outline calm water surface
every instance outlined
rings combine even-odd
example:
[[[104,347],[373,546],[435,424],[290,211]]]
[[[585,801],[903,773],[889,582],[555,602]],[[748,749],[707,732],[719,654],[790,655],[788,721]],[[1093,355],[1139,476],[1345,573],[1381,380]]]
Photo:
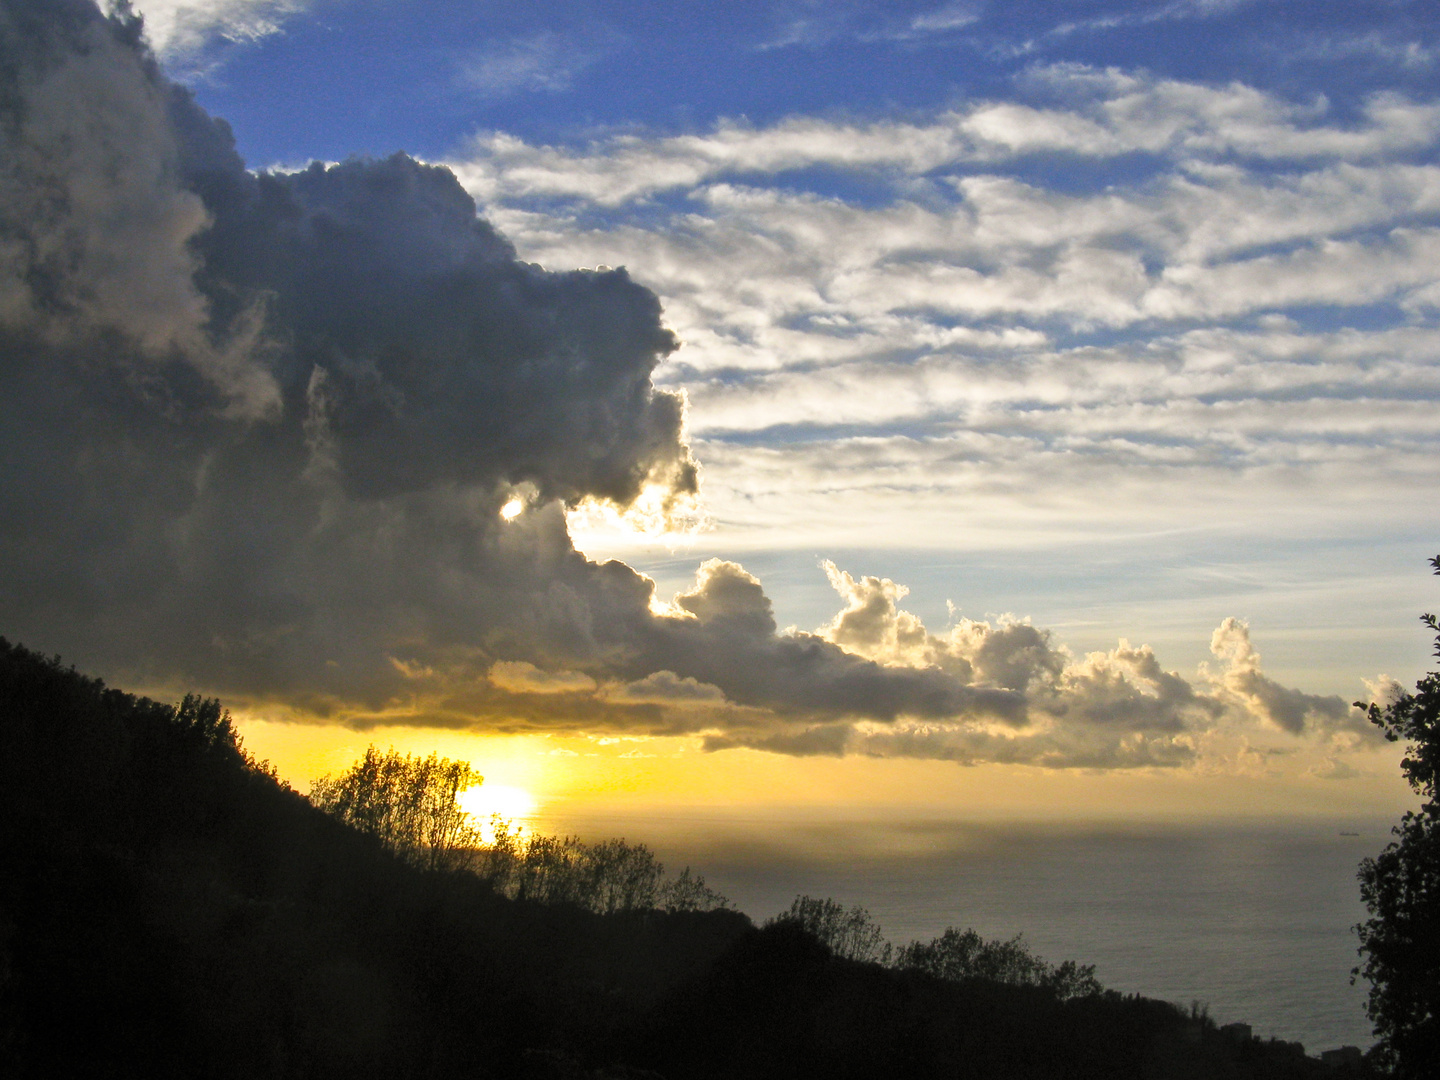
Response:
[[[695,814],[684,817],[553,819],[535,822],[542,831],[577,831],[586,836],[618,835],[649,843],[673,870],[688,863],[757,922],[783,909],[800,893],[866,906],[894,944],[936,936],[948,926],[973,927],[989,938],[1023,934],[1033,951],[1052,962],[1070,958],[1093,965],[1106,987],[1187,1004],[1200,1000],[1219,1022],[1250,1022],[1257,1035],[1303,1042],[1310,1053],[1349,1043],[1367,1048],[1373,1040],[1363,1009],[1365,984],[1349,985],[1350,970],[1357,962],[1353,925],[1365,916],[1354,875],[1359,862],[1389,842],[1389,822],[1309,821],[1278,824],[1146,825],[963,824],[944,821],[824,821]]]

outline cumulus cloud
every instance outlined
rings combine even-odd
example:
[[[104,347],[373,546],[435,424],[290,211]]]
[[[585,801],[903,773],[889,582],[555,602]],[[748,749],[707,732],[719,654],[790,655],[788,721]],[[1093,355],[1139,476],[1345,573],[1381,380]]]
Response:
[[[133,342],[132,373],[141,380],[173,352],[186,354],[214,380],[236,383],[225,388],[251,395],[258,406],[274,392],[263,376],[245,372],[243,361],[227,369],[225,353],[206,332],[209,306],[193,281],[198,266],[192,243],[209,222],[202,199],[178,186],[179,148],[164,114],[164,91],[134,58],[133,46],[70,5],[52,13],[38,4],[15,8],[0,26],[10,47],[26,36],[73,36],[75,48],[41,58],[17,72],[12,92],[21,93],[24,107],[9,112],[0,182],[7,227],[0,245],[0,307],[9,325],[21,327],[61,347],[113,332]],[[66,21],[59,27],[43,25],[52,16]]]
[[[505,642],[549,637],[560,652],[587,648],[587,597],[605,576],[571,549],[558,506],[588,497],[626,504],[653,488],[672,501],[694,497],[697,471],[682,438],[683,400],[652,387],[649,373],[676,342],[660,322],[657,299],[622,272],[550,274],[518,261],[447,172],[400,157],[263,176],[245,172],[225,128],[162,78],[126,22],[103,19],[90,4],[61,0],[19,8],[6,22],[4,274],[5,443],[10,460],[4,533],[9,631],[35,641],[62,633],[71,653],[141,668],[152,653],[177,675],[258,689],[382,686],[402,674],[379,654],[430,664],[426,649],[473,647],[504,660]],[[537,511],[506,525],[497,512],[518,485],[533,493]]]
[[[1363,680],[1367,690],[1369,702],[1385,708],[1399,701],[1406,692],[1404,686],[1387,674],[1380,674],[1374,680],[1368,679]]]
[[[130,7],[143,17],[147,38],[157,53],[168,60],[183,60],[194,55],[215,39],[235,41],[253,41],[280,32],[286,20],[310,6],[309,0],[131,0]],[[112,12],[122,9],[118,0],[108,0],[103,6]]]
[[[869,576],[858,579],[827,562],[823,567],[846,606],[820,633],[860,653],[894,665],[923,665],[946,671],[972,685],[1004,687],[1024,697],[1025,710],[999,725],[991,718],[957,716],[944,723],[857,724],[845,743],[850,749],[879,756],[939,757],[969,763],[992,761],[1071,767],[1179,766],[1197,762],[1207,734],[1220,728],[1273,729],[1293,735],[1331,735],[1343,729],[1355,744],[1367,735],[1359,712],[1338,698],[1313,696],[1280,685],[1262,673],[1245,624],[1229,618],[1215,631],[1211,650],[1227,664],[1221,673],[1203,672],[1193,681],[1163,668],[1149,646],[1134,646],[1122,639],[1114,649],[1075,657],[1046,631],[1009,617],[993,623],[959,618],[944,634],[932,634],[916,616],[898,607],[907,590],[888,579]]]
[[[1260,658],[1250,642],[1248,625],[1234,618],[1227,618],[1214,632],[1210,647],[1213,654],[1226,662],[1227,666],[1219,678],[1219,685],[1254,714],[1275,727],[1296,735],[1310,729],[1328,732],[1341,728],[1364,731],[1364,721],[1350,703],[1337,696],[1315,696],[1284,687],[1262,674],[1259,665]]]

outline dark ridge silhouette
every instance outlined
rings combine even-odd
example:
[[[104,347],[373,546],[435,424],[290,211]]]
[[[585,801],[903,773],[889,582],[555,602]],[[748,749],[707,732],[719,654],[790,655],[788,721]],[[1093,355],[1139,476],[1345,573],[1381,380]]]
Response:
[[[189,696],[176,707],[128,695],[0,638],[0,1075],[22,1077],[532,1078],[538,1080],[649,1078],[1094,1077],[1214,1078],[1363,1076],[1365,1063],[1325,1067],[1292,1044],[1263,1042],[1170,1004],[1101,991],[1072,966],[1067,990],[1017,953],[955,933],[889,965],[865,956],[867,928],[832,902],[809,901],[760,929],[738,911],[622,909],[606,915],[572,902],[542,902],[509,894],[468,870],[408,858],[316,808],[244,751],[220,703]]]

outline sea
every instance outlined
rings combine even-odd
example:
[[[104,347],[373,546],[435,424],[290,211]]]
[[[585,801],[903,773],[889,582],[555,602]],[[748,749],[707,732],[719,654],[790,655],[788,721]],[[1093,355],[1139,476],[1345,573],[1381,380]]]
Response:
[[[831,898],[847,906],[862,905],[894,945],[936,937],[948,927],[973,928],[988,938],[1022,937],[1032,952],[1053,963],[1069,959],[1091,965],[1106,988],[1205,1008],[1217,1023],[1247,1022],[1257,1036],[1302,1043],[1310,1054],[1348,1044],[1367,1049],[1374,1040],[1364,1009],[1367,983],[1351,974],[1359,961],[1354,926],[1366,917],[1355,874],[1362,858],[1378,853],[1390,839],[1390,821],[1341,820],[1110,822],[958,821],[935,817],[698,811],[677,814],[546,816],[531,823],[542,831],[575,832],[586,839],[617,835],[648,844],[672,871],[688,865],[758,922],[786,909],[797,895]]]

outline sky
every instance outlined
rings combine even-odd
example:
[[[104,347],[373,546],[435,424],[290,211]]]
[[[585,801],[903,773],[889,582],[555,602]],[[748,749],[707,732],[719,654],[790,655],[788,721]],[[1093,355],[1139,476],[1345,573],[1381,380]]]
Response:
[[[1406,806],[1397,754],[1349,703],[1388,699],[1430,663],[1419,612],[1436,606],[1440,346],[1440,19],[1427,4],[1174,0],[1149,3],[492,3],[456,0],[137,0],[143,28],[76,0],[16,0],[1,23],[5,165],[0,209],[0,452],[12,482],[0,496],[0,632],[134,690],[220,694],[254,748],[300,788],[376,744],[472,759],[489,781],[472,806],[520,814],[573,806],[835,806],[975,815],[1376,814]]]

